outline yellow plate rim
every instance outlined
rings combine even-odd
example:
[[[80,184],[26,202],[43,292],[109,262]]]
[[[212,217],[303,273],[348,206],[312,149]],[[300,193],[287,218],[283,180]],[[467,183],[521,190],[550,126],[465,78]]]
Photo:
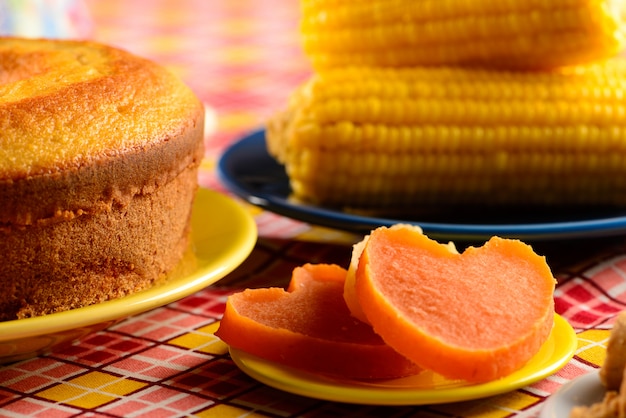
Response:
[[[194,272],[184,277],[174,279],[137,293],[117,299],[67,311],[36,317],[0,322],[0,344],[30,337],[43,336],[125,318],[168,304],[194,293],[216,282],[239,266],[250,254],[257,240],[257,231],[255,222],[251,214],[238,202],[219,192],[201,188],[197,192],[192,215],[192,245],[198,267]]]
[[[411,377],[374,382],[350,381],[342,381],[289,368],[257,357],[231,347],[229,349],[232,360],[243,372],[258,381],[272,387],[298,395],[330,401],[360,404],[379,405],[419,405],[445,403],[477,399],[512,391],[529,385],[555,373],[571,360],[577,347],[577,336],[570,324],[556,313],[554,326],[548,339],[537,354],[521,369],[501,379],[481,384],[473,384],[457,381],[444,381],[429,389],[411,387]]]

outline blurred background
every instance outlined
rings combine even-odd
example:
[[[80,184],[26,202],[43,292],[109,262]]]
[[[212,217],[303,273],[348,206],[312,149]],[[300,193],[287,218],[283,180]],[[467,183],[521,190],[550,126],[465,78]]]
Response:
[[[195,92],[207,106],[207,156],[202,181],[204,186],[219,187],[212,175],[211,165],[224,146],[247,132],[261,128],[269,115],[284,104],[291,90],[310,73],[309,66],[301,53],[297,32],[299,12],[297,1],[288,0],[63,0],[0,0],[0,33],[4,35],[90,39],[119,47],[162,64],[181,77]]]

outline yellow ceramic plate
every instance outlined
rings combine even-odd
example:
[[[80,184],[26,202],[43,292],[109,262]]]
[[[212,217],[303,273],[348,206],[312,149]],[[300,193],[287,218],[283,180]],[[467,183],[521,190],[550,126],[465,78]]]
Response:
[[[537,354],[520,370],[502,379],[482,384],[469,384],[463,381],[445,379],[440,375],[427,371],[414,376],[392,380],[370,381],[337,380],[288,368],[250,355],[235,349],[230,349],[232,359],[240,369],[251,377],[272,387],[296,394],[324,400],[361,404],[384,405],[413,405],[446,403],[481,398],[511,391],[528,385],[554,373],[564,366],[572,357],[577,346],[577,338],[573,328],[561,317],[555,314],[555,325],[548,339]]]
[[[129,296],[78,309],[32,318],[0,322],[0,362],[4,363],[36,356],[73,341],[95,331],[103,329],[124,318],[168,304],[198,291],[222,278],[242,263],[251,252],[257,238],[256,226],[252,217],[240,204],[222,194],[204,189],[200,189],[196,197],[192,219],[192,240],[190,248],[185,257],[164,283]]]

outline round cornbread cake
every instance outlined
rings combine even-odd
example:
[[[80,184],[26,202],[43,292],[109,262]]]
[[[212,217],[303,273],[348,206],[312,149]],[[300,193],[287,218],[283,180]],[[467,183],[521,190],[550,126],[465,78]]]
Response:
[[[19,319],[72,309],[124,296],[149,287],[165,277],[178,263],[187,249],[192,205],[197,187],[197,170],[203,156],[204,106],[184,83],[159,65],[121,50],[91,42],[0,38],[0,320]]]

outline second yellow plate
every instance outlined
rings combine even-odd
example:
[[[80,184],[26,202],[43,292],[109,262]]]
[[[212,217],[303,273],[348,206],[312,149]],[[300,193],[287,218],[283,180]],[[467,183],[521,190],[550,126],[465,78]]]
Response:
[[[300,371],[267,361],[235,349],[230,349],[232,359],[240,369],[251,377],[269,386],[299,395],[325,400],[350,403],[380,405],[413,405],[447,403],[482,398],[515,390],[536,382],[554,373],[564,366],[572,357],[577,347],[577,337],[569,323],[559,315],[555,315],[555,324],[549,337],[540,350],[523,368],[504,378],[482,384],[471,384],[464,381],[447,379],[430,371],[426,371],[414,376],[396,379],[377,381],[336,380],[322,376]]]

